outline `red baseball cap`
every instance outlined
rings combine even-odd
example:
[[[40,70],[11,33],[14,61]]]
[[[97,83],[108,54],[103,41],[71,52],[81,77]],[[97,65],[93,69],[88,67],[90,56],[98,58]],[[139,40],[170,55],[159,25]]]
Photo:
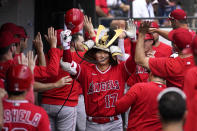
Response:
[[[145,36],[145,40],[154,40],[154,38],[152,34],[150,33],[146,33]]]
[[[179,29],[175,29],[171,31],[168,35],[169,40],[173,42],[175,44],[176,44],[177,47],[182,50],[182,49],[187,48],[189,48],[191,45],[192,40],[192,36],[188,29],[182,28],[177,28]]]
[[[151,26],[149,27],[154,28],[159,28],[159,26],[157,22],[153,21],[152,23],[151,21]]]
[[[178,20],[182,20],[187,18],[187,15],[185,11],[181,9],[176,9],[172,11],[169,15],[169,19],[171,20],[175,19]]]
[[[20,41],[20,39],[19,38],[15,38],[13,34],[11,32],[5,31],[4,32],[0,32],[0,48],[4,48],[7,47],[13,43],[19,43]]]
[[[18,35],[19,38],[27,38],[27,36],[23,27],[19,26],[15,25],[17,24],[11,23],[6,23],[2,25],[0,31],[8,31],[15,35]]]

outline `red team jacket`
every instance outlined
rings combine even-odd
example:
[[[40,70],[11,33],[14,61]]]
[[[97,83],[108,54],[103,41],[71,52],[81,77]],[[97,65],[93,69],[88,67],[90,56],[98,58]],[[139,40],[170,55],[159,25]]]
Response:
[[[27,100],[5,100],[3,101],[4,115],[4,120],[3,131],[43,131],[50,131],[50,126],[48,116],[45,110],[42,108],[38,106],[36,106],[30,103],[29,104]]]
[[[41,80],[39,79],[47,78],[51,77],[56,76],[58,75],[59,65],[60,57],[59,53],[60,55],[60,50],[57,48],[51,48],[48,53],[49,54],[49,58],[50,58],[48,63],[47,66],[48,67],[42,66],[35,66],[34,71],[34,76],[36,80]]]
[[[76,85],[72,87],[72,85],[66,85],[60,88],[56,88],[46,91],[42,93],[42,104],[59,105],[63,105],[63,104],[65,100],[68,96],[70,93],[68,100],[65,104],[65,106],[72,106],[72,107],[77,105],[78,103],[79,86],[78,88]],[[62,69],[61,68],[59,64],[59,71],[57,73],[59,74],[56,76],[52,77],[45,79],[39,82],[50,83],[56,82],[63,77],[70,75],[70,74]],[[59,52],[59,56],[62,56],[63,50],[59,50],[58,48]],[[49,62],[49,58],[46,54],[46,61],[47,63]],[[71,87],[72,89],[72,91],[70,95]],[[47,55],[50,55],[50,51],[49,54]]]
[[[81,85],[82,87],[84,96],[86,113],[89,116],[97,117],[114,116],[118,114],[115,111],[115,102],[123,96],[124,89],[125,85],[125,83],[129,77],[129,75],[135,71],[135,64],[131,57],[129,57],[127,61],[122,63],[115,66],[110,66],[106,71],[102,72],[98,69],[96,65],[92,64],[89,65],[87,64],[78,65],[78,72],[76,75],[77,79]]]
[[[187,73],[185,75],[185,80],[184,87],[183,89],[187,97],[187,108],[188,112],[185,125],[184,131],[197,131],[197,116],[196,118],[197,112],[197,67],[192,67],[194,68],[189,69]]]
[[[150,69],[154,75],[158,76],[162,78],[166,79],[167,83],[167,87],[177,87],[181,89],[183,89],[184,82],[184,78],[186,71],[190,68],[194,66],[194,63],[193,56],[189,56],[191,57],[183,58],[178,57],[174,58],[150,58],[149,61],[149,65]]]
[[[120,99],[116,102],[116,112],[118,113],[122,113],[126,111],[131,107],[128,120],[128,126],[127,131],[160,131],[162,130],[161,125],[161,123],[159,119],[158,112],[157,96],[162,90],[166,88],[166,85],[153,82],[149,82],[147,83],[138,83],[131,87],[127,93]]]

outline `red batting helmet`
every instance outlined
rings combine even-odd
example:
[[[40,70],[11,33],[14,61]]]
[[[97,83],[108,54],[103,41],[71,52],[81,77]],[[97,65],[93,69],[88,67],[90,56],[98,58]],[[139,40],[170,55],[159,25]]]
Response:
[[[84,15],[80,10],[76,8],[71,8],[73,9],[68,10],[65,15],[65,23],[68,29],[69,29],[73,32],[71,33],[74,34],[80,31],[83,27],[84,19]]]
[[[7,72],[6,81],[7,87],[6,85],[6,90],[11,91],[24,91],[28,89],[32,86],[33,86],[33,82],[34,78],[32,73],[29,67],[24,65],[14,65],[10,67]]]

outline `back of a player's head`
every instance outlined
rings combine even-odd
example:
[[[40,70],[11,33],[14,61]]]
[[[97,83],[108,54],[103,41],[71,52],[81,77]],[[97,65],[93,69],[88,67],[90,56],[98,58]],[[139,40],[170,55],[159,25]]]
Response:
[[[158,107],[160,115],[162,122],[168,123],[173,122],[178,122],[182,120],[183,120],[186,110],[186,97],[184,93],[179,89],[175,87],[171,87],[164,90],[159,94],[157,100],[158,98]]]
[[[82,34],[78,32],[78,33],[73,34],[72,37],[71,44],[73,41],[73,43],[78,41],[79,40],[79,36],[83,36],[82,37],[84,36]]]
[[[6,75],[6,81],[5,79],[6,84],[6,88],[5,88],[8,93],[9,97],[11,95],[19,95],[23,93],[29,89],[33,86],[33,82],[34,80],[33,75],[29,67],[24,65],[22,65],[16,64],[18,65],[13,65],[10,67],[9,68]]]

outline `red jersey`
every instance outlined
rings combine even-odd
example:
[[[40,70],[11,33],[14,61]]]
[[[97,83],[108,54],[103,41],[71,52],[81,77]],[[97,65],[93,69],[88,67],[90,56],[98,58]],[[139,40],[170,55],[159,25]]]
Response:
[[[86,114],[89,116],[96,117],[100,117],[113,116],[117,115],[115,111],[115,104],[116,100],[120,99],[124,93],[125,83],[129,77],[129,75],[135,71],[135,64],[131,57],[129,57],[126,62],[122,62],[122,63],[115,66],[109,66],[107,70],[102,72],[103,71],[100,71],[96,65],[92,64],[89,65],[87,64],[78,65],[77,79],[80,83],[82,87],[83,91],[85,104]]]
[[[11,65],[15,64],[13,60],[9,60],[5,62],[0,62],[0,78],[4,80],[5,80],[6,74],[6,73],[8,69]]]
[[[167,87],[177,87],[182,89],[184,84],[184,78],[186,71],[190,68],[194,66],[194,63],[193,56],[189,56],[191,57],[183,58],[178,57],[174,58],[150,58],[149,61],[149,65],[150,69],[154,75],[158,76],[167,80]]]
[[[6,131],[28,131],[50,131],[50,126],[48,116],[46,112],[43,108],[34,105],[25,100],[9,100],[7,99],[3,101],[4,115],[4,120],[3,131],[5,130]]]
[[[108,11],[109,12],[106,0],[95,0],[95,5],[100,7],[105,14],[108,15]]]
[[[85,52],[78,52],[79,56],[77,54],[76,52],[71,52],[71,55],[72,55],[72,60],[74,60],[76,63],[81,64],[83,61],[80,57],[82,57],[83,58],[83,55],[85,54]],[[74,81],[74,86],[75,88],[78,88],[79,94],[82,94],[82,87],[81,86],[80,83],[78,83],[77,81]],[[79,56],[81,56],[79,57]]]
[[[34,71],[34,76],[36,81],[39,81],[41,79],[45,79],[49,77],[56,76],[58,75],[59,68],[60,56],[60,50],[57,48],[51,48],[48,53],[49,55],[48,59],[49,58],[50,58],[48,64],[47,62],[47,67],[43,66],[35,66]]]
[[[42,104],[59,105],[63,105],[63,102],[64,104],[66,98],[68,97],[68,99],[68,100],[65,104],[65,106],[76,106],[78,103],[78,89],[79,87],[74,86],[70,85],[66,85],[60,88],[56,88],[46,91],[42,93]],[[63,77],[70,75],[69,73],[61,69],[61,67],[60,66],[58,73],[57,71],[58,75],[57,76],[53,76],[49,78],[45,79],[39,82],[48,83],[52,83],[56,82],[62,78]],[[46,63],[48,63],[50,61],[48,56],[46,54]],[[58,55],[62,56],[63,51],[59,51],[62,52]],[[70,95],[71,88],[73,89]],[[69,98],[68,96],[68,95],[70,94]],[[50,56],[50,51],[49,54]],[[71,82],[72,84],[72,81]]]
[[[172,53],[172,47],[162,42],[160,42],[159,46],[155,47],[156,46],[152,46],[152,49],[156,51],[154,55],[156,57],[170,57]]]
[[[127,93],[120,99],[116,102],[116,111],[118,114],[121,113],[125,112],[131,107],[128,120],[128,127],[127,131],[160,131],[162,130],[161,125],[158,114],[158,107],[157,96],[162,90],[166,88],[166,85],[153,82],[148,82],[150,83],[138,83],[131,87]]]
[[[184,87],[183,89],[187,97],[187,108],[188,112],[186,120],[185,127],[184,131],[197,131],[197,116],[196,118],[197,112],[197,67],[192,67],[194,68],[189,69],[187,73],[186,72],[185,77]]]

